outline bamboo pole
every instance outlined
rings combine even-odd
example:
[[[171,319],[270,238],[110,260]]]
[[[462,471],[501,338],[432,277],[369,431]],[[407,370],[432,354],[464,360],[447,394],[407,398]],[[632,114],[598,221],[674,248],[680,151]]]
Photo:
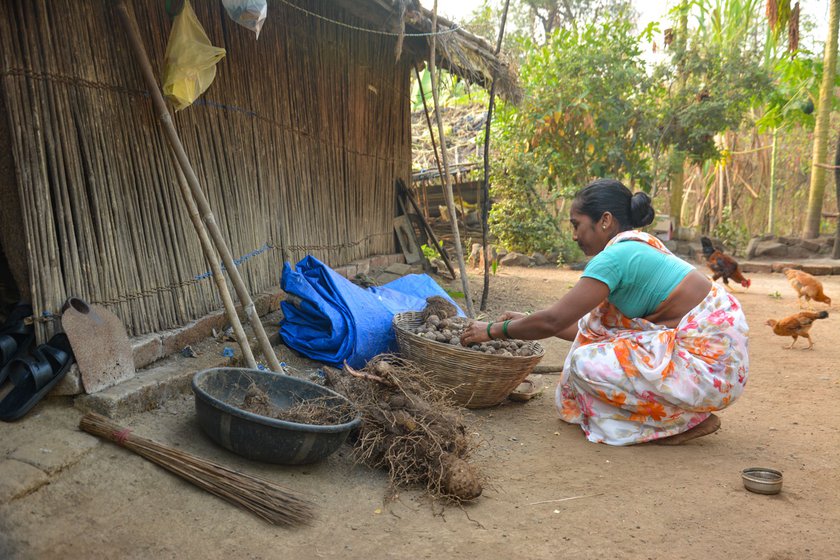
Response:
[[[492,79],[489,97],[489,101],[485,127],[484,154],[483,162],[484,166],[484,178],[481,191],[483,196],[481,217],[482,233],[482,250],[484,254],[484,268],[483,289],[479,307],[481,311],[485,311],[489,294],[489,268],[488,225],[490,205],[489,186],[489,155],[491,122],[494,108],[497,77],[494,69],[492,73]],[[501,20],[499,33],[494,54],[498,56],[502,44],[510,0],[506,0]]]
[[[437,0],[434,3],[429,66],[435,113],[438,127],[441,150],[441,156],[445,174],[445,187],[444,191],[447,205],[449,211],[456,252],[468,316],[475,317],[470,293],[469,285],[457,220],[454,202],[453,192],[446,147],[446,142],[442,120],[440,113],[437,86],[437,78],[435,68],[435,57],[437,22]]]
[[[188,184],[211,238],[222,259],[235,288],[241,304],[256,335],[264,356],[271,370],[282,373],[282,368],[267,336],[253,302],[234,262],[230,251],[223,237],[207,200],[203,192],[176,130],[171,116],[162,96],[141,38],[137,29],[135,19],[123,0],[118,0],[117,11],[124,25],[128,40],[140,66],[141,71],[149,89],[153,104],[160,120],[168,142]],[[239,342],[243,348],[248,345],[246,339]],[[233,324],[235,318],[229,317]]]
[[[202,222],[200,214],[192,195],[186,179],[180,167],[176,164],[176,171],[178,178],[178,183],[182,197],[188,209],[189,215],[200,241],[203,252],[212,272],[213,279],[217,287],[225,309],[226,315],[231,323],[235,337],[241,348],[247,364],[251,368],[256,368],[257,364],[248,340],[238,316],[218,259],[217,255],[213,249],[212,242]]]

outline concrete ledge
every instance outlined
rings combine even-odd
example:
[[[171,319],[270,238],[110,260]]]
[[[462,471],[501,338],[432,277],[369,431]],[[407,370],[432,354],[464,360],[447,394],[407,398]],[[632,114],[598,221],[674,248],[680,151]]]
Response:
[[[840,261],[829,259],[806,259],[798,261],[744,261],[740,263],[741,270],[746,273],[782,273],[784,269],[788,268],[805,271],[815,276],[830,275],[836,275],[840,274]]]
[[[766,262],[762,262],[749,261],[740,263],[740,267],[743,273],[772,273],[772,263]]]
[[[74,403],[76,407],[84,412],[96,412],[111,418],[120,418],[131,414],[155,409],[160,407],[171,398],[191,392],[191,379],[196,372],[204,369],[229,365],[231,360],[215,351],[215,344],[213,350],[200,353],[198,358],[186,360],[168,360],[160,365],[146,370],[136,377],[93,394],[88,394],[77,397]]]

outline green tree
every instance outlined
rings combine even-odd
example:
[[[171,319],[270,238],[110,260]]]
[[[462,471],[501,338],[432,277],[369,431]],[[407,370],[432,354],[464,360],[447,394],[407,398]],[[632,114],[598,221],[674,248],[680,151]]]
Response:
[[[682,181],[685,159],[697,163],[720,158],[721,153],[715,137],[728,130],[737,130],[748,110],[760,102],[770,89],[769,73],[762,65],[762,49],[756,38],[758,26],[764,23],[758,16],[761,5],[757,0],[698,0],[693,2],[683,1],[672,13],[678,28],[665,33],[672,57],[656,69],[654,77],[661,89],[658,98],[658,117],[660,137],[653,147],[654,158],[658,161],[660,154],[669,153],[665,172],[670,176],[671,190],[670,216],[677,226],[681,225]],[[693,14],[695,26],[689,26],[689,17]]]
[[[840,19],[840,0],[831,0],[830,6],[828,35],[825,47],[823,70],[814,136],[811,177],[807,213],[803,234],[803,238],[815,238],[819,235],[821,216],[826,180],[826,169],[820,165],[825,164],[829,129],[829,120],[834,95],[833,90],[835,79],[838,39],[838,19]]]
[[[776,184],[778,134],[795,126],[810,130],[814,128],[815,121],[813,100],[817,98],[819,81],[822,74],[822,64],[811,58],[803,57],[804,52],[796,52],[798,56],[786,55],[775,61],[773,68],[773,88],[767,98],[762,116],[755,123],[760,132],[770,131],[772,135],[772,145],[770,169],[770,192],[768,204],[768,218],[766,232],[775,234]]]
[[[638,40],[627,20],[617,20],[602,24],[592,24],[576,29],[557,29],[543,47],[534,46],[519,72],[525,95],[519,107],[503,104],[496,117],[494,146],[498,146],[499,155],[494,164],[493,189],[495,203],[490,217],[492,231],[506,246],[523,250],[547,249],[546,245],[559,243],[556,200],[571,194],[595,177],[610,176],[626,179],[632,184],[648,190],[651,182],[650,168],[646,147],[654,136],[653,120],[649,116],[653,106],[649,97],[651,89],[642,59]]]
[[[556,29],[563,28],[584,27],[589,24],[618,20],[632,21],[636,20],[636,13],[632,6],[632,0],[511,0],[508,11],[508,24],[504,41],[504,53],[523,63],[533,45],[544,45],[550,38]],[[484,0],[483,4],[472,13],[466,24],[467,28],[480,36],[491,39],[497,36],[504,0]]]

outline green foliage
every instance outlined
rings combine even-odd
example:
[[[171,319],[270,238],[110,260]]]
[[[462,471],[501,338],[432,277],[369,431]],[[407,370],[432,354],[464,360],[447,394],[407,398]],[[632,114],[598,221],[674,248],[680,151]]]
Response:
[[[438,69],[439,85],[439,104],[443,107],[448,107],[473,103],[477,101],[486,105],[487,93],[479,88],[470,89],[464,81],[444,69]],[[412,75],[411,100],[411,111],[420,111],[424,110],[423,99],[425,94],[426,104],[430,111],[434,109],[432,100],[431,77],[427,67],[419,73],[420,77],[419,81]]]
[[[526,196],[520,196],[520,192],[510,191],[504,194],[495,189],[493,195],[496,200],[491,210],[489,218],[489,227],[499,244],[509,250],[528,254],[536,251],[546,253],[554,251],[558,248],[560,233],[555,217],[551,215],[540,201]]]
[[[543,45],[549,41],[556,29],[582,28],[590,24],[602,24],[606,22],[621,21],[632,22],[636,17],[632,0],[576,0],[572,2],[565,0],[513,0],[509,3],[503,47],[504,52],[521,65],[527,58],[534,45]],[[483,4],[473,12],[465,25],[469,30],[494,44],[497,38],[505,0],[484,0]]]
[[[768,97],[763,114],[756,123],[760,130],[764,131],[796,125],[801,126],[808,130],[813,130],[815,123],[814,100],[818,99],[823,65],[821,61],[801,56],[806,53],[799,52],[797,57],[785,57],[775,62],[773,70],[774,86]],[[840,76],[836,81],[836,85],[840,85]]]
[[[671,63],[658,67],[653,76],[658,83],[658,117],[661,133],[661,146],[671,146],[685,153],[692,161],[699,162],[720,158],[720,153],[715,142],[715,136],[728,130],[737,130],[748,110],[760,102],[770,89],[770,80],[768,74],[759,64],[758,57],[749,53],[731,53],[723,57],[723,49],[713,44],[695,44],[693,48],[676,53]]]
[[[551,252],[567,246],[558,224],[558,220],[556,200],[569,197],[593,178],[607,176],[629,179],[630,184],[648,190],[651,180],[649,160],[644,147],[650,143],[655,133],[650,116],[653,106],[649,94],[651,89],[640,55],[639,41],[626,21],[618,20],[603,25],[591,25],[578,29],[558,29],[543,47],[531,44],[530,54],[520,69],[520,79],[526,94],[518,107],[501,104],[495,116],[492,143],[498,153],[493,163],[493,195],[495,200],[490,219],[492,233],[509,249],[524,252]]]
[[[715,226],[711,232],[712,236],[720,240],[726,247],[731,249],[735,254],[742,254],[749,240],[750,235],[743,223],[740,224],[732,218],[732,211],[730,207],[723,208],[723,214],[721,222]]]
[[[430,260],[438,257],[438,252],[433,248],[425,244],[421,244],[421,250],[425,258]]]

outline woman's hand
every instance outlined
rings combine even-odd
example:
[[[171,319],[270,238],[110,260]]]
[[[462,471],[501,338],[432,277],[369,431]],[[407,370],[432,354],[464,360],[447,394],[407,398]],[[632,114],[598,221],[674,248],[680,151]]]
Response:
[[[490,340],[487,331],[488,322],[472,321],[465,329],[460,338],[460,342],[462,346],[470,346],[468,345],[484,342]]]
[[[506,311],[496,320],[500,322],[507,320],[515,320],[523,318],[527,316],[527,313],[511,311]]]

